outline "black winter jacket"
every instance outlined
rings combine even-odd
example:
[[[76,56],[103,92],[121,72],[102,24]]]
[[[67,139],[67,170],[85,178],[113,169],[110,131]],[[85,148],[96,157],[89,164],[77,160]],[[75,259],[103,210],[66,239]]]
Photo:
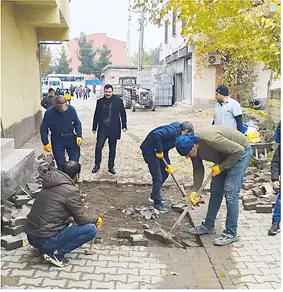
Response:
[[[83,225],[89,223],[95,224],[97,221],[97,216],[86,213],[86,209],[81,201],[81,197],[78,189],[71,178],[63,172],[54,169],[48,172],[43,179],[43,188],[39,194],[37,195],[34,203],[26,221],[25,230],[28,236],[39,238],[48,238],[53,236],[66,227],[66,222],[69,217],[73,217],[77,225]]]

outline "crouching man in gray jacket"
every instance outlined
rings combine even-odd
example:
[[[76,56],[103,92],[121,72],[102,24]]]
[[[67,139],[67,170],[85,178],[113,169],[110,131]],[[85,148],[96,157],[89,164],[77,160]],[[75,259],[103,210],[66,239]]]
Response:
[[[102,219],[91,214],[87,214],[84,206],[82,202],[78,187],[75,184],[79,178],[81,166],[77,161],[67,161],[62,171],[56,170],[50,170],[43,178],[43,188],[37,196],[30,212],[27,218],[25,229],[30,244],[36,248],[45,260],[59,267],[64,267],[70,263],[64,256],[68,253],[96,237],[97,229],[101,227],[102,223]],[[69,217],[73,217],[76,225],[70,226],[66,226],[66,222]]]

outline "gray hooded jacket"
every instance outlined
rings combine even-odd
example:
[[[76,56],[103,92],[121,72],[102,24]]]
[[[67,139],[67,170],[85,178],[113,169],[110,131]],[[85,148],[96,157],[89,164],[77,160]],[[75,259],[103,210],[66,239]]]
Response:
[[[53,236],[58,232],[65,228],[67,219],[72,216],[77,224],[80,225],[91,223],[95,224],[97,221],[97,216],[86,213],[86,209],[81,201],[81,197],[78,189],[71,178],[64,173],[58,170],[51,170],[43,177],[43,188],[37,196],[30,212],[27,218],[25,230],[28,236],[39,238],[48,238]]]

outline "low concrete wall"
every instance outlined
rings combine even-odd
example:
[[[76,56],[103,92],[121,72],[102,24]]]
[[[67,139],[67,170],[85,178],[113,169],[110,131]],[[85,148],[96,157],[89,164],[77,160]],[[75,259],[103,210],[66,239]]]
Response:
[[[33,116],[24,119],[18,123],[16,123],[4,130],[5,138],[14,138],[15,142],[15,148],[19,148],[37,133],[39,132],[40,126],[42,119],[42,111],[40,110]]]

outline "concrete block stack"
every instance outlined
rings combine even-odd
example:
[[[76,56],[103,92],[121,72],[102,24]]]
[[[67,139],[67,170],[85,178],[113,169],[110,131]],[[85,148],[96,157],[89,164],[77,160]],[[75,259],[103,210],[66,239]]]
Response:
[[[255,210],[258,213],[272,213],[273,208],[276,202],[276,197],[277,199],[276,193],[273,189],[272,183],[270,177],[270,173],[269,169],[260,170],[255,167],[249,167],[246,173],[245,179],[243,184],[240,198],[242,199],[243,207],[244,205],[244,210],[249,211]]]
[[[1,201],[1,246],[9,250],[15,249],[23,246],[24,242],[27,242],[27,238],[24,232],[24,228],[27,217],[29,213],[34,202],[35,198],[42,188],[42,180],[41,176],[49,169],[55,166],[54,158],[52,154],[44,155],[46,154],[41,154],[36,160],[39,176],[29,182],[24,186],[18,185],[12,194],[5,194]]]

